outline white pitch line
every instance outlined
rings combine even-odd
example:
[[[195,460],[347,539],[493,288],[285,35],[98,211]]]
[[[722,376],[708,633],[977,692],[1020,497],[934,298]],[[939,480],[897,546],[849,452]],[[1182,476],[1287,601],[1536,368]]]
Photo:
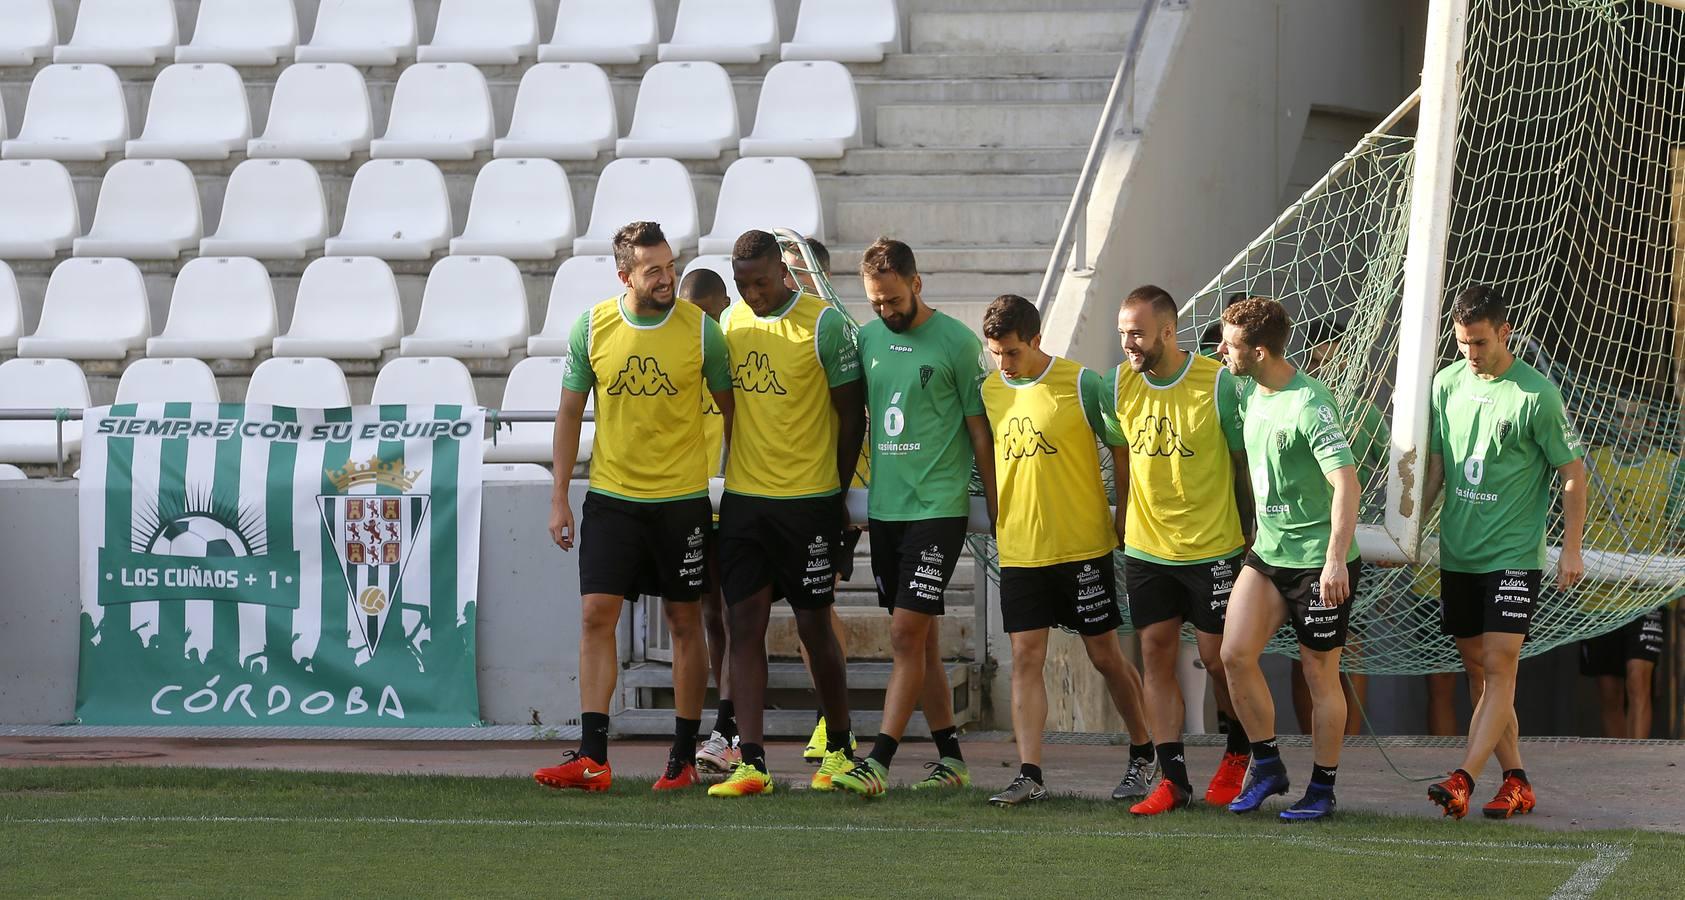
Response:
[[[1597,853],[1594,858],[1581,864],[1571,876],[1553,894],[1551,900],[1567,900],[1592,897],[1603,883],[1631,856],[1631,848],[1623,845],[1596,844]]]

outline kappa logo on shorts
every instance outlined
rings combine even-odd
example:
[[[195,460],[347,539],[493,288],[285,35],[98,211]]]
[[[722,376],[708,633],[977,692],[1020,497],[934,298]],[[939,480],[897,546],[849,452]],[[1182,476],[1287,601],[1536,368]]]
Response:
[[[736,366],[732,374],[732,381],[735,387],[746,392],[784,395],[788,393],[781,384],[767,354],[759,351],[751,351],[746,356],[743,362]]]
[[[1187,447],[1178,434],[1172,421],[1167,417],[1146,416],[1141,422],[1131,448],[1133,452],[1140,453],[1147,456],[1175,456],[1186,458],[1195,455],[1193,451]]]
[[[1001,455],[1003,459],[1021,459],[1031,457],[1041,453],[1052,455],[1057,454],[1057,450],[1035,426],[1031,418],[1026,416],[1010,418],[1005,424],[1000,436]]]
[[[607,391],[610,395],[648,396],[677,395],[678,391],[655,358],[634,355],[628,358],[624,367],[615,377]]]

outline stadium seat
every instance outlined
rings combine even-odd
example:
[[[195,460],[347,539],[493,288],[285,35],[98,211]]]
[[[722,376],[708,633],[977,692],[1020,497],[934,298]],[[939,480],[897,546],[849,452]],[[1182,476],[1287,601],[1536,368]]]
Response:
[[[0,66],[28,66],[38,59],[50,59],[54,46],[58,44],[57,23],[51,0],[8,0],[0,5]]]
[[[658,22],[653,0],[561,0],[551,41],[537,48],[537,59],[542,62],[578,62],[602,64],[634,64],[655,52],[658,40]]]
[[[0,261],[0,351],[15,352],[18,340],[22,332],[22,317],[20,292],[14,273],[6,262]]]
[[[311,164],[301,160],[259,159],[242,161],[233,171],[226,186],[217,231],[200,242],[199,252],[203,256],[246,256],[264,259],[299,259],[322,247],[328,232],[328,214],[323,189],[317,172]]]
[[[351,405],[350,393],[343,371],[330,359],[303,357],[276,357],[265,361],[257,366],[250,379],[245,396],[245,403],[302,408],[323,409],[347,407]]]
[[[0,364],[0,408],[52,411],[57,409],[82,410],[91,404],[85,375],[74,361],[63,359],[12,359]],[[66,421],[61,424],[50,420],[42,421],[13,421],[0,423],[0,459],[14,463],[45,463],[67,460],[79,451],[82,426],[81,421]],[[63,456],[58,453],[57,437],[62,426]]]
[[[69,161],[97,161],[114,152],[120,152],[129,137],[127,110],[120,79],[111,68],[101,65],[52,65],[40,69],[31,83],[24,115],[16,138],[0,143],[0,159],[51,159]]]
[[[299,38],[297,14],[292,0],[200,0],[193,36],[189,43],[176,48],[175,59],[180,62],[222,63],[239,66],[271,66],[293,54]]]
[[[500,410],[555,412],[559,406],[565,361],[562,357],[530,357],[517,364],[508,375]],[[552,458],[554,423],[513,423],[499,431],[495,445],[488,439],[484,446],[484,458],[489,462],[528,463],[549,462]],[[588,458],[588,436],[594,432],[594,424],[588,422],[581,425],[581,460]]]
[[[216,377],[210,367],[198,359],[173,358],[169,359],[143,359],[130,364],[121,375],[116,389],[115,402],[119,404],[134,403],[220,403],[220,397]]]
[[[524,57],[533,57],[539,39],[538,22],[532,0],[440,0],[437,21],[432,42],[417,47],[416,58],[419,62],[455,62],[482,65],[514,65]]]
[[[395,359],[383,366],[377,375],[372,394],[373,405],[410,404],[424,405],[449,404],[471,407],[479,405],[470,372],[462,362],[448,357],[415,357]]]
[[[790,228],[802,234],[824,239],[822,205],[817,182],[810,167],[800,159],[788,157],[754,157],[740,159],[728,168],[721,185],[712,232],[699,240],[698,251],[703,254],[730,254],[738,237],[745,231],[778,227]]]
[[[630,132],[616,143],[616,154],[621,157],[666,157],[676,159],[716,159],[724,150],[738,146],[740,134],[735,96],[729,75],[715,62],[664,62],[651,67],[642,78]]]
[[[226,159],[231,153],[244,150],[251,139],[251,122],[244,85],[238,72],[229,65],[218,63],[181,63],[168,66],[159,73],[154,83],[144,128],[140,136],[127,142],[124,154],[129,158],[156,158],[186,160]]]
[[[277,333],[277,319],[270,278],[261,261],[241,256],[192,259],[180,269],[174,287],[163,333],[145,342],[148,357],[189,357],[201,359],[250,359],[270,347]]]
[[[899,14],[894,0],[803,0],[799,9],[793,40],[782,45],[781,54],[783,60],[827,60],[840,62],[869,63],[881,62],[886,54],[898,51],[900,46]]]
[[[10,464],[0,464],[0,480],[27,480],[27,476],[22,469]],[[518,464],[513,464],[506,466],[485,466],[488,470],[494,468],[507,468],[511,469],[522,467]],[[545,473],[545,479],[549,478],[548,471],[541,466],[535,466]],[[513,475],[501,480],[518,480]],[[486,480],[485,474],[481,479]]]
[[[425,160],[403,159],[395,160],[372,160],[359,167],[353,179],[340,232],[325,242],[325,253],[330,256],[374,256],[386,259],[428,259],[434,251],[446,249],[453,232],[451,212],[445,181],[437,166]]]
[[[585,63],[542,63],[529,67],[521,78],[507,135],[493,142],[494,157],[545,158],[563,160],[594,160],[600,153],[613,150],[619,134],[617,114],[608,76],[598,66]]]
[[[661,61],[710,61],[720,63],[754,63],[778,50],[780,33],[774,0],[680,0],[672,40],[659,46],[658,57]]]
[[[857,93],[850,73],[841,63],[822,61],[780,62],[767,73],[758,102],[755,124],[752,133],[740,142],[741,156],[790,156],[806,158],[841,158],[847,149],[860,145],[861,127]]]
[[[510,260],[495,256],[449,256],[436,264],[427,278],[415,331],[400,341],[400,354],[413,357],[444,356],[459,358],[505,358],[516,349],[523,348],[530,333],[525,286],[520,269]]]
[[[416,15],[411,0],[321,0],[310,41],[295,48],[295,59],[299,62],[343,63],[366,66],[391,66],[403,59],[414,57],[418,38]]]
[[[567,354],[570,331],[578,317],[595,303],[625,291],[612,256],[574,256],[563,262],[556,273],[549,295],[542,331],[528,339],[528,353],[532,356],[563,356]]]
[[[79,210],[71,177],[63,164],[50,160],[14,160],[0,162],[0,257],[14,259],[46,259],[71,246],[74,239],[81,235]]]
[[[550,259],[570,246],[576,235],[573,201],[566,174],[560,165],[549,159],[499,159],[482,166],[475,181],[463,235],[450,241],[451,254],[503,256],[514,259]]]
[[[32,335],[20,338],[17,353],[23,357],[92,360],[121,360],[131,351],[141,351],[151,333],[149,306],[144,279],[138,267],[127,259],[105,258],[67,260],[56,267],[49,278],[38,328]]]
[[[401,301],[396,281],[387,263],[371,257],[342,257],[316,259],[306,267],[298,286],[294,311],[288,332],[276,338],[272,345],[274,356],[323,357],[334,359],[377,359],[385,350],[397,348],[403,327]]]
[[[293,158],[311,160],[348,160],[354,152],[368,151],[373,132],[372,115],[363,75],[353,65],[340,63],[295,64],[284,69],[276,81],[264,134],[248,143],[248,156],[256,158]]]
[[[736,285],[730,255],[727,253],[722,255],[714,254],[706,254],[695,257],[685,268],[681,277],[681,281],[692,272],[701,269],[710,269],[720,276],[725,285],[728,296],[732,302],[737,302],[741,297]]]
[[[478,150],[490,150],[494,133],[494,122],[489,91],[485,79],[474,66],[464,63],[421,63],[407,67],[398,79],[391,105],[387,130],[381,138],[373,140],[369,150],[371,158],[458,160],[471,159]]]
[[[190,168],[177,160],[120,160],[108,170],[101,186],[93,223],[87,235],[73,241],[73,255],[84,257],[112,256],[139,259],[174,259],[184,250],[196,249],[203,234],[197,187]]]
[[[94,63],[108,65],[151,66],[161,58],[170,59],[178,41],[178,28],[174,0],[80,0],[73,32],[69,42],[55,48],[52,59],[57,63]]]
[[[538,482],[551,483],[553,479],[549,470],[543,466],[532,463],[485,463],[482,467],[481,482]],[[13,477],[24,477],[19,469],[17,476],[12,476],[5,473],[6,467],[0,465],[0,479]]]
[[[598,180],[588,232],[574,241],[574,254],[579,255],[600,255],[611,253],[613,233],[632,221],[654,221],[661,224],[675,255],[695,247],[698,231],[698,215],[695,197],[688,172],[681,163],[671,159],[618,159],[606,166]]]

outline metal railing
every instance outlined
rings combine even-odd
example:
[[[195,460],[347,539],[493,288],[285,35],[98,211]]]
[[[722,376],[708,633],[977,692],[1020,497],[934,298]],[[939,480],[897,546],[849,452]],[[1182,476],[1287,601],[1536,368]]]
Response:
[[[1049,264],[1036,299],[1037,308],[1045,315],[1065,271],[1079,272],[1087,270],[1087,208],[1100,165],[1112,138],[1135,138],[1140,132],[1135,120],[1134,79],[1141,50],[1153,11],[1161,4],[1185,4],[1185,0],[1145,0],[1107,97],[1074,193],[1058,234]]]

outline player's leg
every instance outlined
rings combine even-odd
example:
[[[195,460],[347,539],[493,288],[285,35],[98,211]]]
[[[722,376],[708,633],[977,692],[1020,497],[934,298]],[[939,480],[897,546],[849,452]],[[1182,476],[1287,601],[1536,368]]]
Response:
[[[1182,741],[1182,730],[1185,711],[1184,700],[1176,670],[1180,647],[1181,617],[1172,617],[1141,627],[1137,624],[1141,649],[1144,690],[1150,728],[1155,744],[1155,752],[1163,774],[1158,791],[1130,810],[1138,815],[1154,814],[1186,806],[1192,790],[1186,767]]]
[[[1333,794],[1347,716],[1346,698],[1339,669],[1341,647],[1324,651],[1314,650],[1301,644],[1300,649],[1307,688],[1311,698],[1313,761],[1312,773],[1305,798],[1282,813],[1282,818],[1289,821],[1299,821],[1326,817],[1333,812]]]
[[[1341,680],[1346,702],[1347,716],[1344,733],[1350,736],[1361,735],[1364,729],[1363,706],[1367,700],[1368,676],[1362,673],[1343,673]]]
[[[1236,812],[1255,812],[1269,796],[1286,792],[1290,785],[1275,739],[1275,708],[1259,663],[1264,647],[1286,617],[1285,601],[1270,577],[1251,562],[1239,572],[1227,609],[1220,657],[1227,676],[1230,694],[1237,715],[1251,739],[1252,763],[1248,783],[1228,808]]]
[[[793,605],[798,636],[807,651],[815,687],[826,726],[826,756],[811,782],[814,789],[829,790],[835,775],[845,773],[854,766],[850,752],[853,740],[847,697],[847,677],[846,664],[832,624],[830,607],[806,608]]]
[[[716,719],[709,736],[697,753],[697,765],[700,770],[713,774],[726,774],[742,758],[738,746],[739,738],[734,706],[729,689],[729,659],[727,633],[717,562],[717,553],[712,548],[708,555],[711,589],[702,595],[700,603],[703,627],[708,649],[708,664],[713,676],[718,696]]]
[[[964,761],[956,726],[952,691],[940,648],[940,621],[933,621],[926,634],[924,676],[920,700],[938,757],[937,762],[927,765],[931,772],[912,787],[916,790],[942,788],[962,788],[970,785],[971,781],[968,768]]]
[[[1455,698],[1457,673],[1432,673],[1425,676],[1427,695],[1427,724],[1428,734],[1435,736],[1454,736],[1460,733],[1457,723],[1455,708]]]
[[[1195,635],[1199,655],[1211,681],[1219,718],[1226,728],[1224,752],[1208,785],[1204,799],[1208,805],[1225,807],[1237,797],[1244,785],[1244,779],[1251,760],[1251,747],[1247,731],[1235,711],[1226,672],[1221,659],[1223,633],[1212,633],[1196,628]]]
[[[708,679],[708,663],[700,602],[668,600],[663,605],[668,630],[672,640],[675,731],[667,771],[656,784],[657,789],[680,788],[696,783],[697,739],[701,724],[702,707]]]
[[[1441,570],[1440,579],[1441,633],[1452,637],[1467,676],[1471,702],[1475,712],[1470,721],[1468,747],[1474,747],[1474,726],[1485,690],[1484,652],[1486,647],[1485,602],[1485,581],[1482,575]],[[1428,799],[1442,808],[1444,815],[1460,818],[1466,815],[1473,787],[1473,775],[1462,769],[1454,769],[1446,779],[1430,786],[1427,791]]]
[[[1461,769],[1476,781],[1486,761],[1506,739],[1513,741],[1516,724],[1514,705],[1516,681],[1523,635],[1488,632],[1484,637],[1482,664],[1484,672],[1484,685],[1480,701],[1471,720],[1467,751]],[[1482,808],[1489,817],[1503,817],[1531,811],[1532,799],[1530,787],[1522,797],[1520,787],[1527,784],[1517,745],[1512,758],[1506,761],[1502,752],[1498,755],[1504,767],[1504,782],[1497,799]],[[1495,811],[1494,802],[1503,805],[1503,812]]]
[[[764,706],[767,676],[766,635],[773,595],[773,574],[769,561],[779,548],[766,523],[768,501],[728,493],[721,501],[721,529],[718,543],[723,595],[726,606],[728,684],[736,711],[741,760],[725,781],[710,788],[709,796],[736,797],[770,792],[773,788],[764,750]]]
[[[1656,664],[1648,659],[1631,659],[1626,662],[1625,693],[1626,709],[1624,737],[1632,739],[1647,739],[1651,736],[1653,683]]]
[[[849,527],[843,531],[840,545],[832,557],[833,573],[833,590],[840,589],[842,584],[852,579],[855,552],[863,533],[859,528]],[[815,726],[803,754],[804,761],[814,765],[821,765],[826,755],[828,743],[827,723],[821,707],[816,709]],[[829,614],[833,631],[844,659],[848,657],[847,631],[834,604]],[[817,683],[813,678],[813,668],[805,647],[798,646],[799,653],[817,694]],[[855,750],[857,745],[854,736],[850,735],[849,751]]]
[[[1009,633],[1012,650],[1011,694],[1014,737],[1021,763],[1019,774],[1004,790],[990,798],[990,803],[999,806],[1010,806],[1043,799],[1046,795],[1041,764],[1042,742],[1048,705],[1045,691],[1044,670],[1049,631],[1046,627]]]
[[[1628,711],[1626,707],[1628,678],[1615,675],[1597,675],[1596,681],[1600,707],[1600,715],[1604,738],[1627,738]]]
[[[1290,662],[1290,672],[1291,698],[1296,722],[1301,733],[1310,734],[1314,728],[1313,713],[1313,699],[1304,673],[1302,660],[1295,659]]]

